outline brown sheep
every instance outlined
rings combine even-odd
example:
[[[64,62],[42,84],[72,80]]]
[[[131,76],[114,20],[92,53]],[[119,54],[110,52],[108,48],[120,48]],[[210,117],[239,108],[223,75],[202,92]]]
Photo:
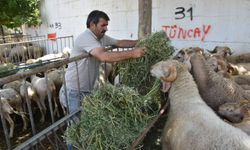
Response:
[[[220,106],[219,109],[218,114],[228,120],[234,126],[238,128],[239,128],[245,132],[249,135],[250,135],[250,103],[247,101],[240,101],[242,102],[234,103],[226,103]]]
[[[218,110],[219,106],[227,102],[238,102],[241,100],[249,100],[250,102],[250,94],[244,90],[237,84],[233,81],[229,79],[223,77],[214,72],[207,64],[205,60],[202,56],[198,54],[194,54],[194,55],[190,57],[190,62],[192,67],[191,72],[194,78],[199,89],[199,91],[202,97],[206,103],[216,111]]]
[[[227,56],[226,59],[229,63],[237,64],[238,63],[249,63],[250,61],[250,53],[246,53],[242,54],[236,55]]]
[[[207,51],[214,55],[218,55],[215,57],[220,56],[224,58],[228,56],[232,55],[232,51],[229,47],[225,46],[216,46],[213,51],[209,51],[209,50]]]

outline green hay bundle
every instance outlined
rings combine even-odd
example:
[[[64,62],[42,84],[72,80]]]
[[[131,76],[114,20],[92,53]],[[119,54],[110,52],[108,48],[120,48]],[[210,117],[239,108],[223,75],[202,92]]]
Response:
[[[153,78],[150,74],[150,67],[154,64],[162,60],[166,60],[167,59],[173,54],[174,50],[172,46],[170,45],[170,41],[167,37],[164,31],[160,31],[153,34],[145,39],[139,41],[136,47],[145,47],[146,49],[146,53],[144,57],[136,59],[133,59],[119,63],[118,66],[118,71],[122,78],[122,83],[130,87],[132,87],[137,88],[140,94],[144,95],[148,93],[151,89],[155,78]]]
[[[152,103],[155,103],[155,99],[154,95],[158,92],[160,82],[156,81],[153,88],[148,95],[142,96],[137,92],[133,89],[125,86],[115,87],[110,84],[104,85],[90,96],[84,99],[83,111],[81,115],[81,120],[79,124],[75,124],[69,127],[65,133],[65,137],[67,142],[72,144],[79,149],[90,150],[99,150],[103,149],[114,150],[118,150],[128,149],[132,143],[146,127],[152,119],[159,111],[159,106],[156,110],[150,107]]]

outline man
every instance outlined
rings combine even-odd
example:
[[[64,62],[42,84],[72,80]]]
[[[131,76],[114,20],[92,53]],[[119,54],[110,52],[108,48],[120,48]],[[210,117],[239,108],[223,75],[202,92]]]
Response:
[[[74,57],[84,53],[89,53],[90,57],[83,59],[79,61],[77,67],[75,62],[69,64],[66,72],[65,76],[67,91],[67,95],[69,107],[69,112],[71,113],[75,111],[79,108],[80,104],[79,97],[81,100],[85,96],[90,94],[94,87],[95,82],[99,73],[99,68],[100,62],[115,62],[125,60],[132,58],[138,58],[143,56],[145,52],[143,48],[135,48],[129,51],[111,52],[104,49],[108,46],[113,46],[121,48],[128,48],[133,47],[137,44],[137,40],[117,40],[105,35],[107,29],[109,18],[106,13],[101,11],[95,10],[88,15],[86,26],[87,24],[87,29],[76,38],[73,50],[71,52],[71,56],[69,57]],[[66,104],[64,86],[60,89],[60,100],[66,108]],[[78,68],[79,76],[80,92],[79,96],[78,85],[77,69]]]

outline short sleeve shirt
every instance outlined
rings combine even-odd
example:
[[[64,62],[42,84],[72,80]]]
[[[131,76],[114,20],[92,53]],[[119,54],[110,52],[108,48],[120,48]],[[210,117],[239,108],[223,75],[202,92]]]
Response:
[[[74,62],[70,63],[67,68],[65,76],[66,84],[67,88],[73,89],[77,90],[78,89],[77,80],[78,82],[77,71],[77,67],[78,69],[79,76],[80,90],[83,91],[90,92],[93,90],[95,82],[99,74],[99,69],[100,61],[98,60],[94,57],[90,56],[90,57],[79,60],[76,69],[76,63]],[[114,45],[117,43],[117,40],[105,35],[99,40],[94,34],[91,30],[87,29],[77,37],[75,41],[73,50],[71,52],[70,57],[74,57],[84,53],[89,53],[92,49],[100,47],[104,47]]]

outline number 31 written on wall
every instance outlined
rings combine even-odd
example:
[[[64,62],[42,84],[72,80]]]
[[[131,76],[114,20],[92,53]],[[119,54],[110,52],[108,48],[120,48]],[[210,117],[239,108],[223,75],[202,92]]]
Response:
[[[192,22],[193,18],[193,8],[191,7],[188,9],[187,10],[183,7],[177,7],[175,13],[175,19],[182,19],[186,17],[186,13],[187,15],[189,12],[190,16],[190,19]]]

